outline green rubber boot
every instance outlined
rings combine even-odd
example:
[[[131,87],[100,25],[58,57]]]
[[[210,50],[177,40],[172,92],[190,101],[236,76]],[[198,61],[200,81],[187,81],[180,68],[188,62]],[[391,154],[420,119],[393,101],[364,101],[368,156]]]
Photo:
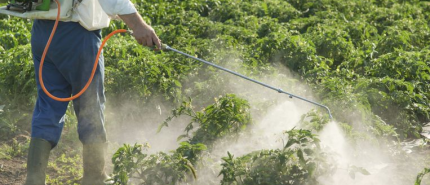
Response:
[[[51,0],[43,0],[42,4],[37,6],[36,9],[36,10],[45,11],[49,11],[50,7]]]
[[[105,143],[101,143],[97,144],[87,144],[83,145],[83,160],[84,174],[81,183],[81,185],[103,185],[110,184],[110,182],[106,182],[110,178],[106,175],[105,170],[105,155],[107,148],[107,144]]]
[[[24,185],[45,185],[45,171],[47,167],[48,163],[49,155],[51,148],[52,150],[52,145],[47,141],[43,139],[35,138],[31,138],[27,162],[27,176],[26,181]]]

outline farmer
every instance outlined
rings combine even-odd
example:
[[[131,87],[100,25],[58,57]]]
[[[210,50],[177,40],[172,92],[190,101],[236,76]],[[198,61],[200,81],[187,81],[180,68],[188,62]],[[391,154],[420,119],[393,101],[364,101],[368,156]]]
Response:
[[[97,52],[101,44],[101,28],[109,26],[110,16],[118,15],[133,32],[134,36],[138,43],[144,46],[154,46],[161,47],[160,41],[151,26],[145,23],[129,0],[83,0],[78,2],[74,9],[71,21],[65,22],[59,22],[57,30],[47,54],[43,68],[43,80],[48,91],[56,97],[65,98],[80,91],[89,79]],[[54,24],[55,20],[35,20],[33,25],[31,42],[36,78],[38,94],[32,120],[31,140],[29,149],[27,165],[27,177],[25,185],[45,185],[45,171],[48,163],[49,153],[58,143],[63,128],[66,110],[69,102],[61,102],[53,100],[42,91],[38,77],[38,72],[42,54]],[[107,142],[104,124],[104,107],[105,99],[103,81],[104,83],[104,59],[100,57],[98,65],[93,81],[85,93],[73,101],[73,105],[78,121],[78,130],[79,138],[83,146],[83,161],[84,173],[81,184],[86,185],[94,185],[103,184],[106,179],[104,154],[106,153]]]

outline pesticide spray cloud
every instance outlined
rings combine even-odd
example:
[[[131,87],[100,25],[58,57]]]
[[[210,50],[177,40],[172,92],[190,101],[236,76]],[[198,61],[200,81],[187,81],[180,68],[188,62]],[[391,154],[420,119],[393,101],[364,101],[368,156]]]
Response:
[[[203,95],[187,94],[193,97],[204,99],[208,101],[207,97],[215,97],[227,93],[234,93],[249,101],[251,106],[255,108],[251,114],[255,124],[250,127],[248,131],[235,141],[225,141],[221,139],[215,143],[210,155],[215,160],[212,166],[200,166],[197,170],[199,178],[192,184],[219,184],[221,178],[218,174],[220,169],[221,159],[229,152],[237,157],[262,149],[277,149],[283,146],[281,135],[286,131],[296,127],[301,117],[315,106],[297,99],[290,99],[286,94],[279,94],[274,91],[225,73],[217,71],[222,77],[215,78],[206,76],[214,74],[205,74],[191,79],[188,84],[184,83],[183,87],[193,87],[200,83],[200,79],[216,81],[222,81],[215,86],[211,86],[212,91]],[[324,185],[367,185],[371,184],[382,185],[388,184],[393,185],[413,184],[413,179],[404,177],[414,175],[422,169],[420,165],[418,170],[414,169],[406,170],[401,168],[410,162],[406,159],[400,163],[392,158],[390,151],[365,140],[356,140],[352,141],[346,137],[338,123],[330,121],[319,134],[324,149],[332,155],[336,162],[337,170],[330,176],[320,178],[320,183]],[[151,100],[145,107],[144,113],[138,118],[127,117],[120,121],[123,126],[117,126],[110,129],[111,141],[119,143],[141,143],[148,142],[152,147],[150,153],[162,151],[167,152],[178,147],[177,137],[182,134],[185,126],[190,121],[183,117],[174,120],[174,124],[162,130],[160,134],[156,132],[158,125],[163,122],[166,117],[170,115],[170,111],[174,106],[160,100]],[[277,68],[279,72],[275,78],[272,76],[256,79],[295,94],[315,100],[309,88],[297,82],[288,69]],[[229,58],[226,62],[226,67],[235,71],[243,71],[240,66],[241,59]],[[136,107],[132,101],[130,104],[121,108],[122,112],[134,111],[142,107]],[[361,169],[365,170],[371,174],[365,174]],[[409,174],[397,175],[402,172]]]
[[[169,126],[162,129],[160,133],[157,132],[159,125],[172,113],[170,112],[174,107],[172,104],[162,100],[161,98],[154,98],[143,104],[137,104],[134,101],[126,102],[126,100],[122,100],[121,107],[114,107],[107,110],[107,118],[108,122],[107,129],[108,136],[111,143],[111,147],[110,153],[114,153],[122,144],[136,144],[134,143],[142,144],[147,143],[150,147],[146,152],[151,154],[158,152],[168,152],[176,149],[179,145],[176,138],[181,135],[185,126],[185,124],[189,122],[189,118],[185,117],[182,117],[175,119],[175,123],[170,124]]]
[[[412,157],[400,157],[404,160],[399,161],[399,156],[393,157],[396,150],[395,145],[382,147],[383,142],[379,143],[371,140],[376,138],[369,139],[353,139],[349,138],[345,135],[337,122],[331,120],[319,134],[318,132],[324,150],[329,153],[336,163],[337,169],[328,176],[322,177],[319,180],[322,185],[369,185],[373,184],[378,185],[401,185],[414,183],[416,174],[424,168],[424,164],[418,165],[411,160]],[[271,90],[262,87],[253,83],[236,79],[230,79],[229,89],[234,93],[248,95],[243,97],[251,102],[251,107],[255,107],[260,105],[258,100],[277,102],[261,117],[256,119],[256,124],[250,128],[249,134],[243,135],[235,142],[220,140],[211,153],[213,159],[219,159],[227,155],[227,151],[237,157],[244,155],[257,150],[282,148],[283,144],[280,139],[283,132],[299,126],[300,117],[311,109],[316,107],[305,102],[298,100],[286,98],[284,94],[277,94]],[[282,76],[276,80],[264,79],[260,80],[264,82],[269,82],[275,86],[287,89],[292,89],[300,95],[314,99],[309,88],[296,82],[288,84],[281,83],[295,77],[289,76]],[[203,182],[219,182],[221,178],[215,174],[209,175],[213,168],[211,169],[199,169],[200,180],[197,184]],[[280,74],[290,74],[288,70],[284,69]],[[352,125],[363,125],[360,123],[355,123]],[[407,166],[414,163],[415,167]],[[255,118],[255,111],[252,118]],[[221,160],[217,162],[220,164]]]

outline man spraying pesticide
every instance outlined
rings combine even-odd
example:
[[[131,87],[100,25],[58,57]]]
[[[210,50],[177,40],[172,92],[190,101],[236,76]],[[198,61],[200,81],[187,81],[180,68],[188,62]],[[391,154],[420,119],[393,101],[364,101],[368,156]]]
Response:
[[[43,185],[45,181],[45,173],[50,151],[58,143],[64,123],[64,117],[69,101],[73,101],[75,112],[78,118],[78,128],[79,138],[83,145],[84,176],[81,184],[95,185],[104,184],[107,177],[104,170],[105,163],[104,156],[106,149],[106,135],[104,125],[104,116],[103,112],[105,99],[103,83],[104,73],[104,63],[101,54],[102,49],[108,39],[116,33],[127,32],[132,34],[141,45],[151,47],[155,44],[158,49],[169,50],[194,59],[214,67],[281,93],[287,94],[291,98],[296,98],[316,105],[325,108],[332,119],[331,113],[328,107],[313,101],[291,94],[280,89],[255,80],[225,68],[187,54],[161,43],[153,29],[145,23],[129,0],[55,0],[55,4],[49,0],[11,0],[7,6],[0,8],[0,13],[26,18],[35,19],[33,26],[31,43],[35,69],[36,69],[38,96],[32,120],[32,138],[30,144],[27,167],[27,176],[26,185]],[[117,15],[131,28],[133,32],[125,30],[117,30],[108,35],[104,41],[100,44],[101,38],[100,29],[109,26],[110,16]],[[50,45],[54,46],[48,52]]]
[[[86,185],[95,185],[104,184],[106,179],[104,154],[106,153],[106,135],[104,125],[104,105],[105,101],[104,88],[104,59],[95,55],[101,53],[101,29],[107,27],[110,21],[110,16],[119,16],[133,32],[133,35],[139,44],[150,47],[154,46],[161,47],[160,41],[151,26],[145,23],[133,5],[129,0],[53,0],[11,0],[7,6],[0,8],[0,13],[25,18],[34,19],[31,42],[36,77],[38,96],[33,114],[31,136],[27,165],[27,177],[25,185],[45,185],[45,173],[50,152],[58,143],[64,124],[64,118],[69,101],[73,101],[74,108],[78,121],[78,130],[79,138],[83,145],[83,160],[84,174],[81,184]]]

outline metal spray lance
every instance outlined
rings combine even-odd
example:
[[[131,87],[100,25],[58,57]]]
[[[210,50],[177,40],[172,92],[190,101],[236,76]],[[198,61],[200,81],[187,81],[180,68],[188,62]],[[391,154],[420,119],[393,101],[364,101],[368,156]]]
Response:
[[[214,67],[232,74],[247,80],[263,86],[270,89],[277,91],[279,93],[287,94],[291,98],[296,98],[321,107],[327,110],[327,111],[329,115],[330,119],[333,119],[330,109],[326,106],[322,104],[307,99],[287,92],[282,90],[282,89],[274,87],[265,83],[255,80],[243,75],[233,71],[217,65],[213,63],[193,56],[173,48],[165,44],[162,44],[162,48],[159,49],[163,50],[167,50],[175,52],[185,56],[196,60],[202,62],[206,64]],[[130,30],[129,33],[133,33]]]

